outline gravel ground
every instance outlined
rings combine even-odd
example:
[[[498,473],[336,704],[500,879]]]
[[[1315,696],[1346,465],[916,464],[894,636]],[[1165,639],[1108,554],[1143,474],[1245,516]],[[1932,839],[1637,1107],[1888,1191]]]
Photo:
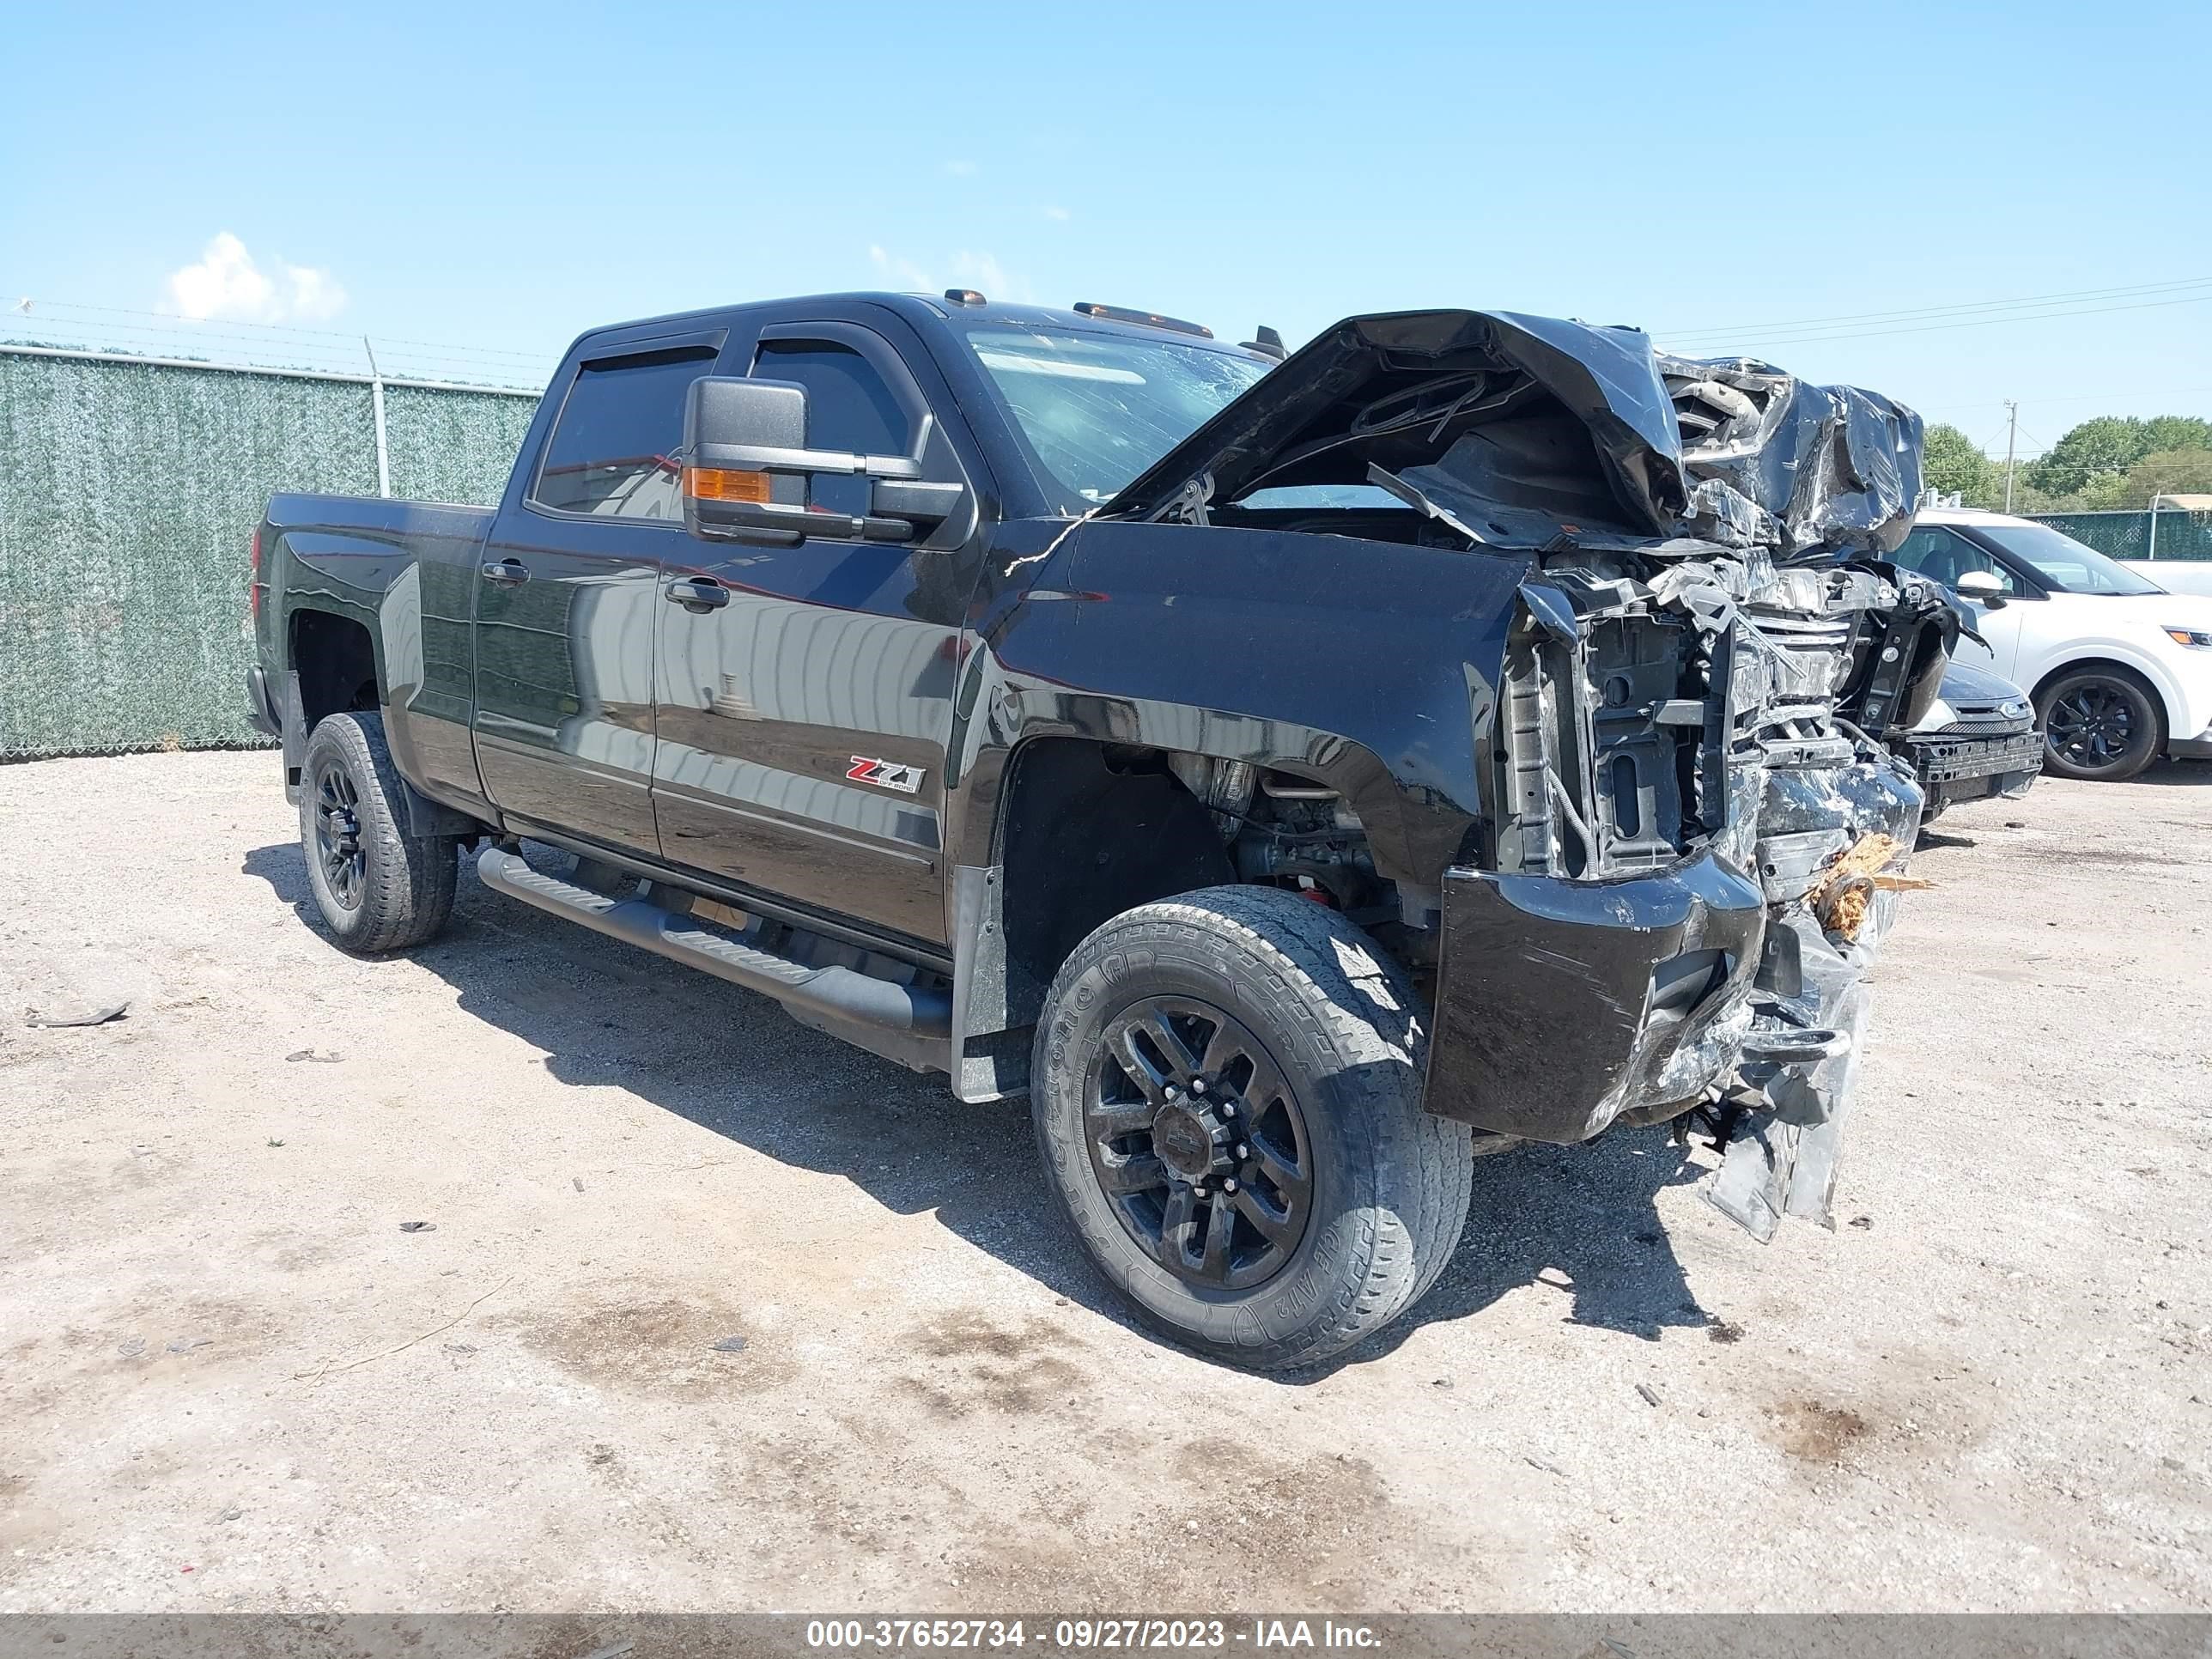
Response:
[[[253,752],[49,763],[0,769],[0,1610],[890,1609],[2203,1609],[2212,1605],[2212,1066],[2205,1054],[2212,768],[2166,768],[2130,787],[2058,784],[1947,817],[1888,949],[1833,1232],[1796,1224],[1762,1249],[1696,1198],[1698,1170],[1658,1131],[1484,1160],[1458,1258],[1412,1318],[1325,1376],[1292,1384],[1218,1369],[1146,1340],[1116,1316],[1046,1205],[1020,1106],[959,1107],[939,1087],[797,1027],[769,1004],[464,884],[455,928],[410,960],[351,961],[303,920],[305,879],[272,757]],[[128,1016],[91,1029],[27,1028],[22,1017],[120,986]]]

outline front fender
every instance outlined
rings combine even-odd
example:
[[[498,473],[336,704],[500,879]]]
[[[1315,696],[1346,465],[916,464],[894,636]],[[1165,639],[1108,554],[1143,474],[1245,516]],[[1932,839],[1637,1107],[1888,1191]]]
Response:
[[[1389,878],[1436,886],[1482,814],[1478,742],[1493,715],[1504,643],[1532,559],[1255,528],[1100,521],[1083,526],[1032,557],[1026,585],[987,605],[964,666],[950,766],[963,795],[948,832],[963,863],[986,863],[1005,755],[1029,737],[1054,734],[1164,748],[1276,768],[1328,784],[1360,816],[1379,872]]]

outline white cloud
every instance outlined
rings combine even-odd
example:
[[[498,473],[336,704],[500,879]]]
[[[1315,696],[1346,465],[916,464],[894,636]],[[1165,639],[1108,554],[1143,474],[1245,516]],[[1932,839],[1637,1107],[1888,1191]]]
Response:
[[[228,231],[218,234],[206,246],[199,261],[173,271],[167,279],[163,309],[185,318],[198,320],[222,319],[270,323],[289,320],[324,321],[335,317],[348,303],[345,292],[329,270],[278,263],[275,276],[264,272],[240,239]]]
[[[1046,205],[1040,210],[1046,219],[1057,222],[1068,222],[1072,217],[1071,210],[1063,206]]]
[[[973,288],[992,299],[1034,303],[1035,291],[1024,278],[1006,270],[990,252],[959,250],[939,264],[924,264],[890,252],[879,244],[868,247],[869,260],[880,278],[904,290],[935,293],[951,288]]]
[[[934,292],[939,286],[923,268],[906,258],[891,255],[880,245],[872,245],[868,251],[871,262],[879,276],[896,284],[899,289]]]
[[[346,305],[348,297],[328,269],[287,265],[283,268],[290,288],[290,314],[311,320],[325,320],[336,316]]]

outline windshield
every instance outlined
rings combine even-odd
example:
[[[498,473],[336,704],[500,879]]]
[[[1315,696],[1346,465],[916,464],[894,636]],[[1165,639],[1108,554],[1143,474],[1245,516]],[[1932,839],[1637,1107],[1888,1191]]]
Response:
[[[1974,526],[1975,533],[2002,551],[2029,565],[2047,585],[2060,591],[2075,594],[2136,595],[2161,592],[2164,589],[2098,551],[2045,525],[1995,526]]]
[[[1048,485],[1056,485],[1072,510],[1103,503],[1263,375],[1272,365],[1240,353],[1200,345],[1114,335],[1014,328],[1000,325],[969,329],[968,343],[1012,414]]]

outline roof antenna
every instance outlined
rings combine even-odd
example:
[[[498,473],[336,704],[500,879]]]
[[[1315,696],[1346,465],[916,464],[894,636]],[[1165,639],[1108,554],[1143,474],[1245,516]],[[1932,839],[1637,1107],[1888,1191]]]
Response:
[[[1243,343],[1243,349],[1281,361],[1285,358],[1286,351],[1281,337],[1276,329],[1262,325],[1256,328],[1255,339]]]

